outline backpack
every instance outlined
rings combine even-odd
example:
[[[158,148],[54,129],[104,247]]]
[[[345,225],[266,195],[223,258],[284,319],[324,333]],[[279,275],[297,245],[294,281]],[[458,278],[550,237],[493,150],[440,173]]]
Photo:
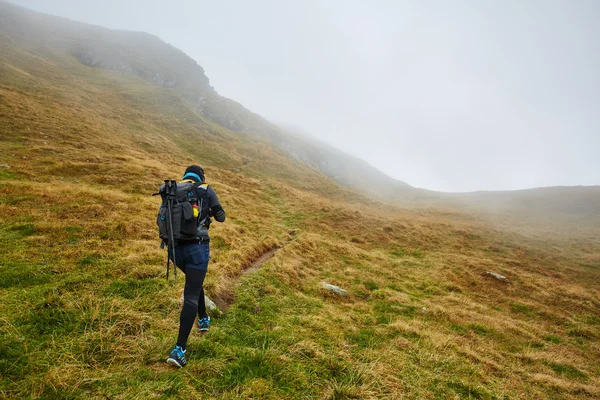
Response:
[[[208,208],[208,184],[193,182],[184,182],[178,183],[166,180],[157,194],[161,194],[162,203],[159,209],[157,217],[157,223],[159,232],[159,236],[163,243],[171,245],[170,241],[171,235],[170,229],[172,225],[172,237],[175,243],[179,241],[191,241],[196,239],[198,234],[198,227],[206,222],[209,213]],[[169,218],[169,207],[171,210],[171,218]]]

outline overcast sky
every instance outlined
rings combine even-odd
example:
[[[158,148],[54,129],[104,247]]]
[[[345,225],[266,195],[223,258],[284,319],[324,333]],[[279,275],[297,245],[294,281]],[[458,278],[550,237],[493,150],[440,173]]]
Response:
[[[443,191],[498,190],[544,186],[600,184],[600,1],[596,0],[457,0],[453,1],[245,0],[128,0],[12,0],[18,4],[41,11],[112,28],[147,31],[183,50],[203,66],[215,89],[274,122],[294,126],[372,164],[389,175],[418,187]]]

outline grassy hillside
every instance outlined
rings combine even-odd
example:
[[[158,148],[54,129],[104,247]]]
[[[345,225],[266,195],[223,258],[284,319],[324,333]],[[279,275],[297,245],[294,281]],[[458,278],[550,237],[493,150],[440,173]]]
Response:
[[[385,195],[411,192],[410,187],[383,174],[362,161],[349,156],[329,146],[293,136],[229,99],[222,97],[211,87],[202,67],[181,51],[146,33],[114,31],[105,28],[77,23],[64,19],[31,12],[24,9],[4,5],[1,16],[3,32],[8,40],[14,39],[31,50],[38,52],[70,55],[70,63],[75,61],[94,68],[108,70],[167,89],[177,94],[180,102],[207,120],[233,131],[254,136],[272,143],[283,153],[326,175],[344,186],[368,190]]]
[[[584,235],[565,237],[524,235],[490,226],[486,219],[443,209],[405,209],[388,206],[343,188],[258,135],[233,131],[198,113],[177,89],[157,85],[136,74],[83,65],[72,53],[81,42],[65,42],[61,32],[95,29],[46,17],[0,2],[0,165],[0,198],[0,398],[223,398],[330,398],[592,398],[600,396],[600,289],[600,233],[591,229]],[[159,249],[154,220],[159,200],[150,196],[164,178],[178,178],[186,165],[193,162],[206,166],[208,182],[214,186],[229,215],[225,224],[213,224],[210,268],[206,288],[212,299],[232,306],[213,322],[210,333],[190,339],[189,366],[175,371],[164,362],[176,338],[183,281],[164,280],[165,253]],[[242,276],[242,271],[267,251],[280,248],[256,273]],[[348,297],[336,297],[318,287],[324,281],[348,289]],[[124,40],[157,40],[137,33],[118,32],[117,44]],[[509,281],[494,280],[486,271],[504,274]]]

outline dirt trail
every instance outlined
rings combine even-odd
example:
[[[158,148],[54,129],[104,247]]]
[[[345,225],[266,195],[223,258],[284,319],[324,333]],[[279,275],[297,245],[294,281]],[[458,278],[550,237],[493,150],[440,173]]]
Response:
[[[212,299],[219,309],[224,313],[235,301],[234,288],[239,285],[239,281],[242,276],[251,274],[257,271],[267,262],[276,255],[276,253],[282,249],[295,238],[295,231],[290,231],[290,237],[286,243],[282,246],[276,246],[265,252],[260,255],[255,259],[245,268],[242,271],[234,280],[229,291],[217,294],[214,299]]]
[[[261,255],[250,264],[246,269],[242,271],[241,276],[249,274],[256,272],[259,268],[273,257],[282,247],[276,247],[266,252]]]
[[[253,261],[236,277],[234,279],[229,289],[218,294],[212,299],[221,312],[226,312],[235,301],[234,288],[239,285],[240,277],[256,272],[263,265],[272,258],[273,258],[278,251],[282,249],[282,247],[275,247],[263,253]]]

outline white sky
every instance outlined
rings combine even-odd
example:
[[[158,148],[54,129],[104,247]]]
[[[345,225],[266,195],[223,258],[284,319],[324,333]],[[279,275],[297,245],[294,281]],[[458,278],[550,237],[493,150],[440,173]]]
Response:
[[[273,121],[294,126],[372,164],[389,175],[418,187],[444,191],[499,190],[556,185],[600,185],[600,0],[463,0],[447,1],[253,0],[173,1],[159,0],[12,0],[18,4],[41,11],[112,28],[147,31],[183,50],[203,66],[215,90]]]

